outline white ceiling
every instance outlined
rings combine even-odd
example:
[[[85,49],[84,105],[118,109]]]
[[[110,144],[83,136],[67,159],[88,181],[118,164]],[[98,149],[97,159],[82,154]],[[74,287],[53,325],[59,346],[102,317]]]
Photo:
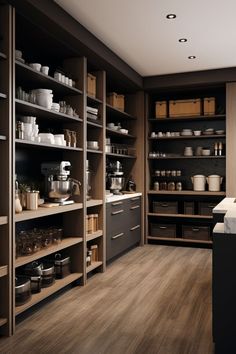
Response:
[[[59,5],[105,44],[142,76],[176,73],[236,66],[236,0],[230,0],[114,0],[55,0]],[[176,20],[166,20],[166,14],[173,13],[177,15]],[[179,43],[177,39],[184,38],[189,40],[185,43]],[[195,55],[197,59],[191,60],[187,58],[191,55]]]

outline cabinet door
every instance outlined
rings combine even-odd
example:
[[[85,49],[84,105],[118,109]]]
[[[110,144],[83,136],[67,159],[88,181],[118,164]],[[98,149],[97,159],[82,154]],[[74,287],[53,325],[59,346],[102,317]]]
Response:
[[[128,220],[127,213],[127,206],[126,201],[123,201],[118,204],[114,203],[116,202],[107,204],[107,230],[108,230],[114,233],[115,232],[120,232],[125,230],[128,225],[127,224]]]
[[[141,198],[139,197],[135,197],[128,200],[128,204],[129,212],[128,211],[129,219],[129,245],[131,246],[139,242],[141,237]]]

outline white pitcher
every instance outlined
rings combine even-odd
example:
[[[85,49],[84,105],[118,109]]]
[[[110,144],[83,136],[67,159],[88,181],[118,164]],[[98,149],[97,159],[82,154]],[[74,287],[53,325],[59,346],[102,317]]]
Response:
[[[207,179],[208,187],[209,191],[213,191],[215,192],[220,191],[223,178],[224,177],[222,177],[218,175],[210,175],[205,179]]]
[[[207,176],[201,175],[195,175],[191,177],[191,178],[193,185],[193,190],[196,191],[205,191],[206,177]]]

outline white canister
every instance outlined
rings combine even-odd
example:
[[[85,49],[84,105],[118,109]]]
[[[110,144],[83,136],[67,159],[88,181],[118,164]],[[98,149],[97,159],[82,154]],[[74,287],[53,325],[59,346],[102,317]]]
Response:
[[[193,190],[196,191],[205,191],[206,177],[207,176],[201,175],[195,175],[191,178],[193,185]]]
[[[38,199],[39,191],[38,191],[32,190],[34,191],[27,192],[26,199],[26,206],[27,210],[37,210],[38,208]]]
[[[218,175],[210,175],[206,178],[208,185],[209,192],[210,191],[215,192],[220,191],[221,187],[221,182],[222,184],[223,177],[222,177]]]

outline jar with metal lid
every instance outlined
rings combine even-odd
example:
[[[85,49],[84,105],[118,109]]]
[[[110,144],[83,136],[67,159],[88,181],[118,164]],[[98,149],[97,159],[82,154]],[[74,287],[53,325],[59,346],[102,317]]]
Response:
[[[71,273],[71,261],[69,256],[67,257],[63,257],[60,253],[56,253],[58,254],[55,254],[55,259],[54,261],[56,278],[61,279],[67,276]]]
[[[176,185],[176,189],[177,191],[181,191],[182,189],[182,183],[181,182],[177,182]]]
[[[31,298],[31,288],[30,281],[28,278],[24,277],[17,277],[15,280],[15,304],[16,306],[20,306],[28,302]]]
[[[159,186],[160,188],[159,183],[157,180],[154,184],[154,189],[155,191],[159,191]]]

